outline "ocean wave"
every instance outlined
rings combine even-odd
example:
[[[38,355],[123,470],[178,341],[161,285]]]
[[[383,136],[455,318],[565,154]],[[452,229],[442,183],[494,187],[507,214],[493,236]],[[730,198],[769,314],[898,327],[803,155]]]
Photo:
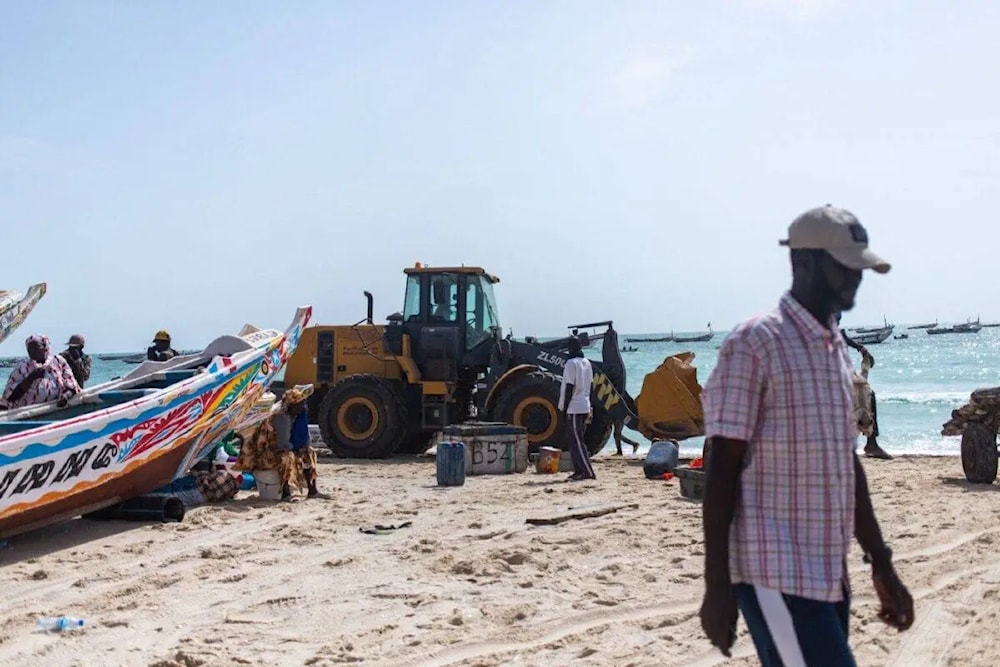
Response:
[[[969,400],[972,391],[957,392],[953,391],[937,392],[899,392],[887,391],[881,392],[876,389],[875,393],[878,403],[887,403],[938,406],[951,406],[958,408]]]

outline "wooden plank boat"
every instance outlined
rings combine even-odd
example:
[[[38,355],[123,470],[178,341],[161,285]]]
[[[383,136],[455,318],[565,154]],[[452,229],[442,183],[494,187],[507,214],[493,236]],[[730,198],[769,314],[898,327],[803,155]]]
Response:
[[[884,327],[884,328],[857,334],[850,336],[853,341],[861,345],[879,344],[883,342],[891,336],[894,329],[892,326]]]
[[[693,342],[706,342],[711,340],[714,336],[714,333],[709,322],[708,329],[709,329],[707,333],[699,335],[686,337],[674,336],[674,342],[682,343]]]
[[[199,354],[179,356],[166,362],[146,361],[125,377],[82,391],[64,409],[51,402],[0,413],[0,538],[110,506],[167,484],[183,474],[231,430],[240,429],[298,344],[303,330],[311,316],[311,307],[302,307],[285,332],[247,327],[237,336],[220,336]]]
[[[936,328],[938,325],[938,321],[936,320],[932,323],[928,323],[910,326],[907,328],[911,330],[930,329]]]
[[[25,295],[15,291],[0,291],[0,344],[12,334],[23,322],[41,299],[47,292],[47,283],[39,283],[30,287]]]
[[[953,334],[971,334],[978,333],[983,328],[978,319],[974,322],[968,322],[964,324],[959,324],[949,327],[927,329],[927,333],[930,335]]]
[[[882,326],[868,327],[859,327],[852,330],[859,334],[881,334],[884,330],[888,329],[891,334],[894,329],[895,325],[888,322],[884,315],[884,323]],[[875,342],[881,342],[880,340]]]

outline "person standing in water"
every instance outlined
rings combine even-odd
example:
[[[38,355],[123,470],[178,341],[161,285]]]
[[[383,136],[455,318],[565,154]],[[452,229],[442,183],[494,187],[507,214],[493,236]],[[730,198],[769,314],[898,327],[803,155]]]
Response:
[[[870,428],[865,429],[864,434],[867,438],[864,453],[866,457],[890,460],[894,458],[878,445],[877,438],[879,434],[875,392],[870,390],[870,405],[871,423]],[[845,329],[841,328],[840,332],[849,348],[856,349],[862,356],[862,366],[866,361],[869,368],[873,368],[876,362],[865,346],[858,343],[849,337]],[[841,316],[838,312],[837,319],[839,325]]]
[[[593,370],[590,361],[584,356],[579,338],[571,336],[568,343],[569,359],[565,363],[560,391],[559,409],[565,414],[569,432],[569,448],[575,472],[568,479],[575,481],[596,478],[584,440],[584,434],[591,415],[590,395],[593,378]]]

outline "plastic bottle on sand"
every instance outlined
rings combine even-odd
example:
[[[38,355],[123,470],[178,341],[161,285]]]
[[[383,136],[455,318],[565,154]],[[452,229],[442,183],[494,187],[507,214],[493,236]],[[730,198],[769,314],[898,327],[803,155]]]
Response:
[[[55,631],[59,632],[69,630],[75,630],[83,627],[85,622],[83,619],[66,616],[60,616],[58,617],[41,617],[37,619],[37,629],[40,631]]]

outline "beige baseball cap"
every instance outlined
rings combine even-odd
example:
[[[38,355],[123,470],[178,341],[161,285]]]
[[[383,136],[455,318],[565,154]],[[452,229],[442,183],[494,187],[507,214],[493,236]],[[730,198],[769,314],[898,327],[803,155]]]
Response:
[[[779,244],[794,249],[823,249],[838,262],[849,268],[857,270],[871,269],[879,273],[887,273],[891,267],[889,263],[869,249],[867,232],[855,215],[844,209],[827,204],[810,210],[800,215],[790,224],[787,239],[780,240]]]

